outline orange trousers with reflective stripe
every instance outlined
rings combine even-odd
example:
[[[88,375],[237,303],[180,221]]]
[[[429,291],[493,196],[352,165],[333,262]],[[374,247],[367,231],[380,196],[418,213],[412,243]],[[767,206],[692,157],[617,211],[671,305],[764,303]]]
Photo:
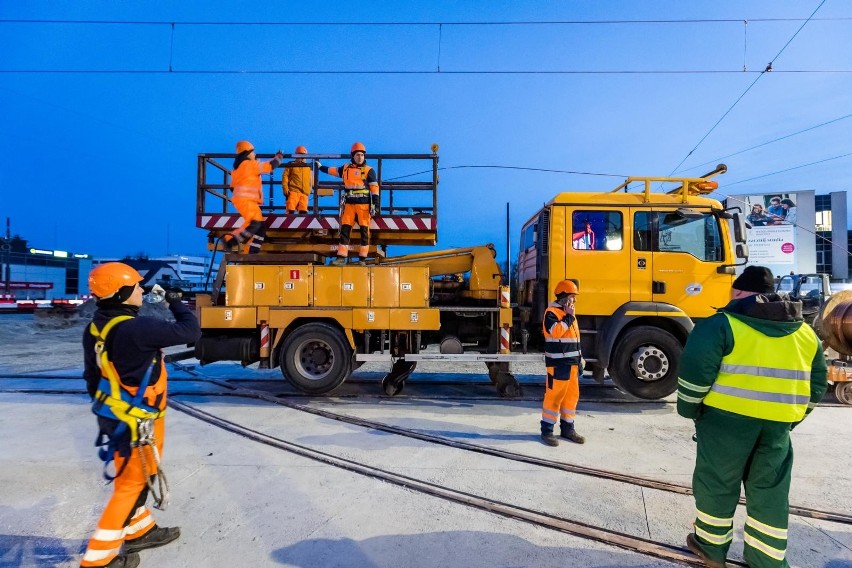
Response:
[[[145,450],[145,461],[148,473],[153,475],[157,471],[153,454],[149,446],[143,449],[132,448],[129,458],[123,458],[116,452],[114,464],[117,472],[122,472],[113,482],[113,493],[103,512],[96,529],[89,541],[87,549],[81,562],[81,566],[105,567],[118,554],[125,539],[134,540],[141,537],[154,527],[154,519],[144,503],[138,503],[143,494],[147,495],[148,488],[140,452]],[[155,420],[154,431],[158,452],[162,455],[165,426],[163,417]]]
[[[572,366],[569,377],[554,377],[554,367],[547,367],[547,373],[545,393],[542,409],[542,421],[555,425],[560,420],[573,421],[575,417],[579,396],[578,366]]]

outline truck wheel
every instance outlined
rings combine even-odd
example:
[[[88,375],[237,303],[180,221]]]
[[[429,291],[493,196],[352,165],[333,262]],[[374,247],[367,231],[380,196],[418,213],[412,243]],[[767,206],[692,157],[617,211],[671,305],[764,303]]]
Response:
[[[835,396],[839,402],[848,405],[852,405],[852,382],[840,382],[836,383],[835,390]]]
[[[618,341],[609,370],[613,382],[624,391],[636,397],[646,399],[658,399],[669,395],[677,389],[678,365],[683,349],[681,343],[670,333],[657,327],[647,326],[638,326],[627,331],[623,337]]]
[[[328,324],[320,323],[309,323],[298,328],[285,338],[280,353],[280,364],[283,376],[300,391],[310,394],[322,394],[332,391],[342,383],[351,374],[351,350],[342,332]]]

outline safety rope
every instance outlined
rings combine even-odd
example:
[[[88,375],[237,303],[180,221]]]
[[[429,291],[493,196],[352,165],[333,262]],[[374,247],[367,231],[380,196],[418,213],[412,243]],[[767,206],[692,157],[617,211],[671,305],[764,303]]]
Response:
[[[144,476],[151,495],[154,501],[153,505],[156,509],[165,511],[169,503],[170,494],[167,477],[162,469],[159,453],[156,444],[156,439],[154,435],[154,420],[141,420],[138,425],[139,435],[138,441],[132,446],[138,449]],[[153,473],[149,470],[145,447],[150,449],[154,463],[154,469]]]

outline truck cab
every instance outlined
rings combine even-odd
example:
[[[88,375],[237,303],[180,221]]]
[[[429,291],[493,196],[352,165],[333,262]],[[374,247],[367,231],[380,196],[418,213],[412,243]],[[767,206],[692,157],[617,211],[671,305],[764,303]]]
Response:
[[[830,279],[828,274],[789,274],[779,278],[776,284],[776,293],[782,297],[801,302],[803,318],[810,326],[814,327],[815,321],[820,311],[831,296]]]
[[[726,211],[718,201],[703,196],[717,186],[707,179],[725,170],[720,168],[700,178],[630,178],[610,193],[560,193],[523,225],[518,264],[517,298],[521,325],[530,329],[533,343],[541,341],[543,315],[556,283],[563,279],[573,279],[579,286],[577,309],[583,356],[597,381],[604,381],[605,371],[622,390],[638,397],[652,399],[666,396],[677,388],[677,363],[688,335],[697,319],[708,317],[728,302],[735,266],[748,256],[742,215]],[[678,182],[680,187],[667,193],[651,193],[651,183]],[[639,183],[642,191],[630,192],[629,186]]]

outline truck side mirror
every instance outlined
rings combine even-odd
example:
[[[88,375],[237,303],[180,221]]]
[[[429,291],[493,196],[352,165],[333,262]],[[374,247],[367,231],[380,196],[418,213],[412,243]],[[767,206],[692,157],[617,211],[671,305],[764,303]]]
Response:
[[[737,243],[735,249],[737,258],[747,259],[749,255],[749,249],[747,244],[743,243]]]
[[[747,239],[746,234],[746,226],[744,216],[739,212],[735,212],[733,215],[733,226],[735,243],[745,243]],[[739,249],[737,249],[737,257],[743,258],[739,253]],[[747,247],[746,249],[745,257],[748,257]]]

